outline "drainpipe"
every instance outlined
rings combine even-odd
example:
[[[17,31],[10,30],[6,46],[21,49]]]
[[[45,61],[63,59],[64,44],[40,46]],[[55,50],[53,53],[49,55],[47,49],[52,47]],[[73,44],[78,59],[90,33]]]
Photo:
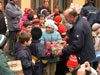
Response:
[[[53,13],[53,0],[51,0],[51,13]]]

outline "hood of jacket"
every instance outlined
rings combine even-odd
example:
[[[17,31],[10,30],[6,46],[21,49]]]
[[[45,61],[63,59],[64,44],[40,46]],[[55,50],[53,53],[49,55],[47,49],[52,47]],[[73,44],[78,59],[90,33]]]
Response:
[[[21,44],[20,42],[17,42],[15,46],[15,51],[16,53],[22,50],[26,50],[25,49]]]

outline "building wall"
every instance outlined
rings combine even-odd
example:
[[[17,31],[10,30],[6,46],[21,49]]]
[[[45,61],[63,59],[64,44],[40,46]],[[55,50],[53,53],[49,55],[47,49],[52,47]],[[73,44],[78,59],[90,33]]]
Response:
[[[85,4],[85,0],[73,0],[74,5],[75,4],[79,4],[77,5],[83,6]]]
[[[74,3],[82,6],[83,4],[84,6],[85,0],[49,0],[49,4],[52,11],[53,12],[55,8],[56,5],[60,6],[60,8],[66,9],[70,4],[71,3],[73,2]],[[42,6],[43,2],[43,0],[18,0],[17,4],[20,8],[21,7],[22,12],[23,12],[25,8],[32,8],[36,10],[39,6]],[[96,0],[96,5],[99,9],[100,7],[100,1],[98,0]],[[1,0],[3,3],[4,6],[4,1],[10,1],[8,0]],[[61,2],[62,1],[64,2]]]
[[[24,9],[27,8],[31,8],[31,0],[21,0],[21,9],[23,13],[24,11]]]

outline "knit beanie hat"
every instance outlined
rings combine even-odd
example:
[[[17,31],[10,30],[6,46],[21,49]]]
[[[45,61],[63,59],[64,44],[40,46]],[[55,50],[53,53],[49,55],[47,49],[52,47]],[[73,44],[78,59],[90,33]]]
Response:
[[[39,40],[42,35],[42,30],[40,28],[36,27],[34,27],[31,31],[32,39],[35,40]]]
[[[40,20],[36,18],[37,19],[33,19],[33,25],[38,24],[40,24]]]
[[[0,48],[3,48],[7,41],[7,39],[5,35],[0,34]]]
[[[53,20],[46,20],[45,25],[47,27],[49,27],[54,28],[54,24],[55,25]]]
[[[92,25],[92,30],[95,31],[99,29],[100,28],[100,24],[96,23]]]
[[[58,27],[55,25],[53,20],[47,19],[49,20],[46,20],[45,25],[46,27],[55,28],[53,29],[58,30]]]
[[[33,9],[29,8],[27,12],[29,14],[33,14]]]
[[[33,13],[33,9],[29,8],[25,8],[24,11],[25,13],[30,14],[31,13],[32,14]]]
[[[54,19],[55,23],[56,21],[58,26],[59,25],[61,21],[61,16],[57,15]]]
[[[58,32],[61,34],[67,31],[66,27],[62,24],[59,24],[58,28]]]
[[[79,65],[78,62],[76,55],[71,54],[69,57],[69,59],[66,64],[66,66],[77,67]]]

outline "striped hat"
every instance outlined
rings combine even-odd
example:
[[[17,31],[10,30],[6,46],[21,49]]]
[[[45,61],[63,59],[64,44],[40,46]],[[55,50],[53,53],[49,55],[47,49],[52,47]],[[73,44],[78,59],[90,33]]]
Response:
[[[5,35],[0,34],[0,48],[3,48],[7,41],[7,39]]]
[[[66,66],[74,67],[78,67],[78,61],[76,55],[71,54],[69,57],[69,59],[66,64]]]

